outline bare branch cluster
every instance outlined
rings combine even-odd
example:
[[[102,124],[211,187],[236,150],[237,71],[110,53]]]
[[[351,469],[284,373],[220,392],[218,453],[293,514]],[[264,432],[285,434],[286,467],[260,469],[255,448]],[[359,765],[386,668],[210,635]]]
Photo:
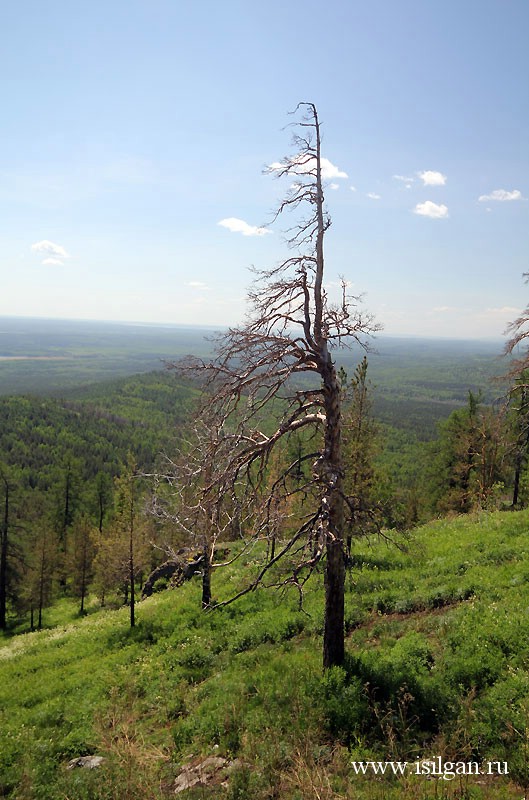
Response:
[[[521,345],[526,343],[526,341],[529,337],[529,304],[516,319],[509,324],[505,332],[510,337],[506,343],[504,351],[506,355],[512,355],[516,353]],[[513,359],[510,366],[509,373],[509,377],[515,377],[520,375],[529,368],[529,350],[526,348],[524,352],[519,356]],[[523,274],[525,283],[529,283],[529,272]]]

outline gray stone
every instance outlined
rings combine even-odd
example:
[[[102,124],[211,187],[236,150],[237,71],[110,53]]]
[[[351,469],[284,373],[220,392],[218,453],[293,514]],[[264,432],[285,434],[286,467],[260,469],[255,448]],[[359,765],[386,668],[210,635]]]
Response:
[[[93,769],[99,767],[104,762],[104,758],[101,756],[83,756],[71,760],[68,765],[68,769],[72,769],[77,767]]]
[[[226,786],[226,779],[233,768],[240,766],[241,762],[237,759],[231,761],[225,758],[218,756],[209,756],[197,764],[186,766],[181,772],[177,778],[174,785],[174,790],[176,794],[196,786],[220,785]]]

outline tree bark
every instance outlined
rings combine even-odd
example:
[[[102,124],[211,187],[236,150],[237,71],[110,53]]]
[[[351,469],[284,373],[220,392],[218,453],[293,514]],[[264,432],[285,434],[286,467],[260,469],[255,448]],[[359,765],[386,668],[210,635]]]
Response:
[[[344,623],[345,568],[343,532],[344,528],[343,472],[341,456],[341,389],[331,357],[327,353],[327,367],[323,376],[326,420],[325,429],[325,477],[328,486],[323,502],[326,530],[325,609],[323,652],[323,665],[325,669],[343,664],[345,648],[344,643],[345,632]]]

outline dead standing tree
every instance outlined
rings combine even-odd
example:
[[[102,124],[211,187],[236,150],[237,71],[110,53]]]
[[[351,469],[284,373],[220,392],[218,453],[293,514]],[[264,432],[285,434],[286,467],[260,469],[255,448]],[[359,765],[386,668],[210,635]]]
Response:
[[[324,238],[331,222],[324,205],[323,169],[327,163],[321,156],[321,135],[317,109],[312,103],[301,103],[296,110],[304,112],[293,141],[297,152],[267,170],[292,182],[274,218],[287,211],[305,211],[306,215],[287,231],[287,244],[295,253],[273,268],[256,272],[255,284],[249,294],[251,309],[244,324],[217,338],[217,358],[211,362],[189,360],[184,367],[205,378],[206,401],[201,413],[209,431],[216,431],[201,467],[202,491],[200,502],[209,517],[212,506],[230,502],[245,509],[244,518],[253,520],[252,536],[264,536],[270,529],[271,510],[277,507],[278,499],[301,493],[311,498],[310,510],[289,530],[277,553],[265,563],[246,592],[257,587],[277,561],[288,552],[297,554],[291,581],[302,591],[302,585],[317,564],[325,558],[325,610],[323,662],[325,668],[341,664],[344,657],[344,601],[345,567],[344,534],[352,510],[343,489],[343,468],[341,448],[341,413],[342,391],[332,354],[334,348],[360,341],[378,329],[371,316],[360,313],[357,298],[349,297],[343,280],[341,303],[331,304],[324,286]],[[300,433],[309,444],[307,452],[299,452],[292,463],[286,463],[275,481],[267,480],[267,468],[271,455]],[[279,416],[277,428],[268,435],[261,430],[265,406]]]
[[[223,482],[219,478],[218,469],[221,459],[218,455],[219,429],[206,423],[205,411],[195,422],[192,441],[172,458],[165,456],[163,472],[154,475],[154,488],[151,500],[151,513],[159,519],[171,523],[176,531],[176,543],[165,542],[161,548],[172,561],[179,563],[183,552],[184,557],[195,559],[202,575],[202,593],[201,602],[204,609],[211,607],[211,571],[220,565],[214,563],[215,548],[219,538],[231,536],[238,516],[232,502],[215,490]]]

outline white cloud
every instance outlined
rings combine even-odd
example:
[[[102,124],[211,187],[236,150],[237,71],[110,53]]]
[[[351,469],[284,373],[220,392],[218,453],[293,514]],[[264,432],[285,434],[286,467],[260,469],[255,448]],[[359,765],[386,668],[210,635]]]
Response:
[[[316,168],[316,158],[303,158],[303,156],[296,156],[291,159],[288,159],[284,162],[275,162],[269,165],[268,170],[274,172],[282,170],[289,165],[290,167],[290,174],[297,174],[301,175],[309,173]],[[326,158],[321,156],[320,162],[322,179],[327,180],[349,177],[346,172],[342,171]]]
[[[354,186],[350,186],[350,190],[353,192],[356,192],[357,190],[358,189]]]
[[[448,207],[443,204],[437,204],[429,200],[416,205],[413,211],[416,215],[425,216],[434,219],[448,218]]]
[[[322,179],[341,178],[347,178],[348,176],[346,172],[340,170],[327,159],[322,156],[321,161]]]
[[[63,258],[67,258],[70,256],[63,247],[48,240],[43,240],[32,245],[31,248],[34,252],[40,253],[54,257]]]
[[[479,202],[483,202],[494,201],[503,202],[521,200],[525,199],[519,190],[508,191],[503,189],[493,190],[490,195],[483,195],[479,197]]]
[[[381,196],[373,192],[369,192],[368,194],[367,192],[367,197],[374,200],[378,200],[381,199]]]
[[[340,188],[339,184],[335,183],[331,183],[329,187],[329,188],[333,190],[337,190]]]
[[[227,218],[218,222],[218,225],[226,228],[232,232],[239,233],[245,236],[262,236],[273,232],[263,227],[253,226],[242,220],[237,218]]]
[[[441,186],[446,184],[447,178],[442,172],[427,170],[418,173],[419,178],[421,178],[424,186]]]
[[[69,258],[70,254],[62,246],[47,240],[42,240],[31,245],[31,250],[46,257],[42,262],[43,265],[50,266],[63,266],[63,260]]]

